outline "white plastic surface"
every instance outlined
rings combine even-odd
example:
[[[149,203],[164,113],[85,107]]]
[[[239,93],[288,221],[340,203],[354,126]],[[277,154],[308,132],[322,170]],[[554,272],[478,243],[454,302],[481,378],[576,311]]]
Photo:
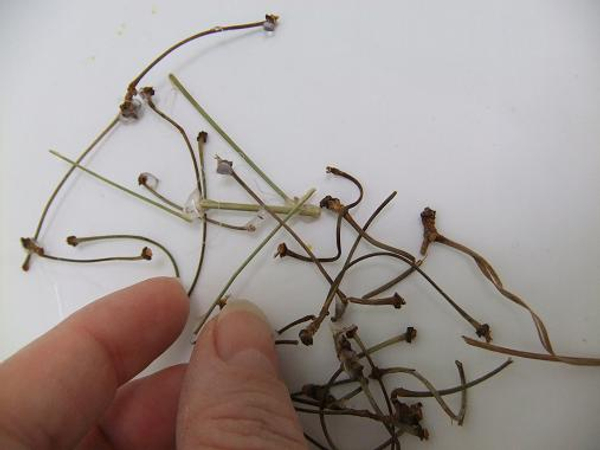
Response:
[[[199,130],[208,130],[209,196],[217,200],[248,201],[248,197],[229,179],[214,174],[214,154],[233,160],[237,171],[272,204],[279,199],[172,88],[166,75],[173,71],[226,130],[288,194],[300,196],[311,186],[320,189],[316,201],[328,193],[349,200],[356,194],[348,182],[325,174],[325,166],[334,165],[359,177],[367,193],[355,216],[362,222],[393,189],[399,194],[371,229],[374,235],[417,253],[421,238],[420,211],[427,205],[438,211],[439,230],[481,252],[495,265],[507,287],[521,294],[545,320],[558,353],[600,356],[600,45],[600,4],[595,1],[456,1],[420,2],[165,2],[3,2],[0,6],[0,94],[1,201],[0,359],[9,355],[94,298],[150,276],[171,274],[170,262],[157,250],[153,262],[82,267],[34,259],[30,273],[20,272],[23,253],[17,238],[31,235],[48,194],[68,167],[46,151],[53,148],[74,159],[112,118],[129,81],[158,53],[183,37],[212,26],[259,20],[269,11],[281,15],[280,25],[272,35],[261,30],[214,35],[185,47],[154,69],[141,84],[155,86],[157,104],[184,125],[193,139]],[[407,437],[402,449],[596,449],[600,444],[600,369],[518,360],[505,373],[470,391],[467,417],[463,428],[451,423],[432,400],[425,400],[425,423],[432,435],[426,444]],[[80,173],[71,179],[49,215],[41,240],[47,251],[72,256],[99,256],[115,252],[138,254],[140,243],[93,244],[72,248],[63,243],[66,236],[124,232],[143,234],[167,244],[181,264],[183,281],[189,283],[196,261],[201,225],[182,222]],[[470,379],[498,366],[505,358],[466,346],[459,337],[473,332],[428,286],[415,277],[397,289],[408,303],[402,310],[351,307],[346,317],[359,325],[363,339],[372,345],[411,325],[419,329],[416,342],[381,353],[379,363],[415,367],[442,388],[459,382],[453,361],[460,358]],[[120,125],[86,162],[91,168],[141,192],[135,179],[140,172],[151,172],[161,179],[160,192],[182,203],[194,187],[193,172],[181,136],[147,110],[139,123]],[[466,257],[434,245],[424,268],[476,317],[491,324],[497,344],[541,352],[529,315],[500,297]],[[284,240],[292,249],[298,247],[282,232],[234,284],[230,294],[256,300],[277,327],[319,308],[328,287],[314,268],[299,262],[272,259],[276,244]],[[189,358],[191,325],[203,312],[231,273],[274,224],[270,220],[252,235],[211,228],[205,271],[193,300],[193,312],[183,336],[150,370]],[[325,324],[313,348],[280,348],[285,376],[293,389],[306,382],[324,382],[335,366],[332,342]],[[331,421],[342,448],[364,449],[386,438],[381,427],[359,427],[354,419]],[[297,219],[294,225],[320,256],[334,253],[334,216],[325,212],[319,222]],[[343,290],[360,294],[398,272],[395,263],[380,261],[351,272]],[[304,419],[308,430],[320,439],[318,420]],[[221,217],[244,224],[251,216],[223,213]],[[411,380],[398,378],[398,386],[421,388]],[[355,235],[344,231],[346,249]]]

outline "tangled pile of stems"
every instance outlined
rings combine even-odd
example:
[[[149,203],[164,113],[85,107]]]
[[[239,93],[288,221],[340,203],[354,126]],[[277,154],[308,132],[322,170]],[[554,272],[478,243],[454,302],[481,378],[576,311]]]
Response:
[[[600,359],[560,355],[555,352],[545,325],[537,313],[520,297],[505,287],[497,272],[485,258],[465,245],[448,238],[436,230],[436,212],[426,207],[421,214],[423,239],[419,258],[373,236],[369,231],[370,225],[397,194],[392,193],[377,207],[362,227],[353,217],[352,210],[363,201],[364,188],[357,178],[335,167],[327,167],[327,172],[351,182],[357,190],[357,198],[348,204],[337,198],[325,196],[318,206],[307,203],[316,190],[310,189],[300,198],[289,196],[262,171],[259,167],[217,123],[173,74],[168,78],[196,110],[231,147],[282,199],[283,205],[267,205],[234,169],[232,162],[217,157],[217,172],[232,179],[253,199],[254,203],[244,204],[215,201],[208,197],[204,152],[208,134],[203,131],[198,133],[194,145],[183,127],[158,107],[154,100],[155,91],[152,87],[137,88],[149,71],[172,51],[197,38],[224,31],[257,28],[274,31],[278,16],[266,15],[264,20],[245,24],[215,27],[189,37],[168,48],[140,72],[128,86],[118,113],[84,151],[74,161],[52,150],[54,155],[69,163],[70,167],[49,197],[32,236],[20,239],[27,253],[22,269],[28,271],[33,256],[59,261],[77,263],[97,263],[111,261],[140,261],[153,259],[153,251],[145,245],[139,255],[95,258],[73,258],[49,254],[39,241],[46,217],[59,192],[76,168],[128,194],[187,222],[201,220],[200,249],[193,278],[189,285],[188,294],[192,293],[199,279],[205,258],[208,224],[237,231],[252,232],[257,228],[253,223],[233,224],[209,218],[208,210],[225,209],[270,215],[277,224],[231,276],[195,328],[196,335],[215,309],[225,306],[229,290],[237,277],[282,227],[302,249],[293,251],[286,243],[278,244],[276,256],[314,264],[329,287],[321,308],[294,321],[277,331],[279,336],[302,324],[297,339],[277,339],[275,344],[311,345],[326,318],[334,322],[341,320],[350,304],[400,309],[407,302],[397,293],[385,294],[410,276],[420,276],[463,318],[480,340],[463,335],[466,344],[495,352],[525,358],[559,362],[574,365],[599,366]],[[338,449],[327,426],[327,417],[336,415],[353,416],[380,423],[389,437],[374,449],[400,449],[400,437],[407,434],[423,440],[430,435],[422,424],[423,416],[422,403],[405,403],[406,398],[433,398],[451,419],[462,426],[466,411],[468,390],[502,371],[513,362],[510,358],[492,371],[468,382],[461,361],[456,361],[460,384],[450,388],[439,389],[413,367],[380,367],[372,357],[377,351],[396,344],[414,342],[417,333],[414,327],[369,348],[360,337],[357,325],[334,328],[333,337],[339,368],[322,383],[306,384],[290,395],[298,412],[319,415],[326,445],[306,433],[306,439],[319,449]],[[142,104],[171,126],[180,136],[191,159],[195,182],[191,207],[168,199],[157,190],[158,178],[145,172],[138,175],[138,182],[152,197],[144,196],[82,165],[85,159],[120,123],[140,119]],[[423,266],[431,244],[446,245],[471,258],[484,276],[502,296],[527,311],[532,318],[543,352],[531,352],[492,344],[491,326],[474,318],[424,271]],[[288,223],[297,214],[319,217],[321,207],[336,216],[335,240],[336,252],[331,256],[317,256]],[[403,267],[395,277],[363,295],[346,294],[340,287],[351,269],[373,258],[390,258],[400,263]],[[68,236],[66,240],[70,246],[109,240],[135,240],[159,248],[170,259],[175,277],[180,277],[179,266],[169,250],[154,239],[134,234],[118,233],[96,236]],[[341,260],[343,253],[341,231],[344,223],[357,234],[335,277],[326,269],[325,265]],[[405,374],[415,378],[424,386],[425,391],[414,391],[400,387],[390,390],[385,384],[396,374]],[[443,397],[458,393],[461,398],[458,412],[454,412]],[[370,408],[356,409],[349,405],[359,396],[363,396]],[[359,256],[355,255],[362,240],[375,249]],[[383,406],[376,400],[383,397]]]

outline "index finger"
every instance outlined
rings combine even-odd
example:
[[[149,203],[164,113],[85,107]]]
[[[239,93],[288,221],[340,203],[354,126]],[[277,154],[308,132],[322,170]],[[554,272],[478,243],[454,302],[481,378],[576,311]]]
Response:
[[[112,401],[118,387],[141,371],[176,339],[185,324],[189,308],[187,296],[178,280],[157,277],[113,293],[83,308],[0,365],[0,444],[4,438],[27,448],[46,449],[72,448],[98,419]]]

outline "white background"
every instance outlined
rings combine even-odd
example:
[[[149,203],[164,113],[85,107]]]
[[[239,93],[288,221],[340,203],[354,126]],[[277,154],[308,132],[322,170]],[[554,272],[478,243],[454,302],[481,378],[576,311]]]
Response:
[[[157,249],[153,262],[82,267],[35,259],[28,275],[19,270],[23,255],[17,238],[31,234],[48,194],[67,167],[47,152],[50,147],[75,158],[113,116],[129,81],[158,53],[181,38],[214,25],[260,20],[266,11],[281,14],[281,25],[272,37],[260,31],[216,35],[187,46],[159,66],[141,83],[156,86],[159,106],[182,122],[192,137],[203,128],[210,132],[207,152],[233,158],[238,169],[271,203],[278,200],[170,86],[165,75],[174,71],[221,124],[285,191],[299,196],[311,185],[320,189],[315,201],[329,193],[350,200],[356,195],[348,183],[323,173],[329,163],[359,176],[368,192],[356,215],[362,222],[393,189],[400,193],[373,227],[373,234],[416,253],[421,241],[420,211],[427,205],[437,210],[439,230],[487,255],[509,288],[521,294],[544,317],[559,353],[600,357],[600,241],[596,235],[600,229],[600,3],[593,1],[462,1],[397,2],[130,2],[4,1],[0,7],[0,133],[2,193],[0,355],[3,359],[92,299],[147,277],[171,273],[168,261]],[[600,369],[519,360],[498,377],[470,391],[465,426],[453,425],[432,400],[425,400],[425,425],[432,431],[429,443],[406,437],[403,448],[459,449],[596,449],[600,438]],[[189,283],[199,245],[199,225],[189,226],[79,173],[62,192],[44,228],[41,241],[48,252],[76,257],[138,253],[138,243],[99,244],[73,249],[63,244],[66,235],[123,232],[146,234],[170,247],[182,266],[184,283]],[[453,360],[462,360],[471,379],[502,363],[504,357],[466,346],[459,336],[473,332],[428,286],[415,276],[397,289],[408,301],[403,311],[353,307],[346,318],[358,324],[364,339],[371,345],[413,324],[420,331],[416,342],[380,353],[379,364],[416,367],[441,388],[458,383]],[[149,170],[161,178],[163,192],[182,202],[193,188],[193,173],[181,137],[150,113],[136,124],[118,127],[87,162],[91,167],[135,189],[137,173]],[[541,352],[529,315],[500,297],[466,257],[435,245],[424,268],[477,318],[491,323],[496,343]],[[265,309],[275,328],[301,315],[318,311],[327,287],[313,266],[270,258],[278,241],[291,239],[281,233],[231,288],[232,295],[252,298]],[[193,313],[184,335],[152,369],[188,359],[190,327],[222,287],[228,275],[274,225],[271,221],[253,237],[213,228],[208,247],[206,268],[193,301]],[[281,348],[285,375],[291,387],[325,380],[336,365],[327,324],[312,348]],[[374,446],[386,437],[383,429],[347,419],[331,422],[342,448],[359,449]],[[319,222],[295,221],[296,228],[320,255],[333,253],[334,218],[325,212]],[[350,274],[344,291],[360,294],[398,272],[391,262],[374,262]],[[210,172],[209,188],[216,199],[248,200],[234,184]],[[421,389],[413,380],[397,378],[390,384]],[[317,421],[305,420],[306,428],[321,440]],[[247,221],[245,216],[226,216],[233,221]],[[458,396],[449,399],[458,409]]]

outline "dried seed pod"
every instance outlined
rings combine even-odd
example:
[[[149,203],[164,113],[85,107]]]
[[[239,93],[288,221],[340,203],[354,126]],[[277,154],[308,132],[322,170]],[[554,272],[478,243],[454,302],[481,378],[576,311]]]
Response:
[[[228,160],[225,160],[217,156],[216,155],[217,163],[217,170],[216,168],[217,173],[224,175],[232,175],[233,171],[233,162]]]
[[[141,108],[141,102],[136,99],[131,99],[123,102],[120,106],[120,114],[119,118],[121,122],[126,123],[130,123],[140,118],[142,109]]]
[[[272,32],[276,29],[277,23],[279,16],[272,14],[268,14],[265,16],[265,20],[263,24],[263,29],[268,32]]]
[[[157,177],[151,173],[147,172],[142,172],[138,177],[138,185],[142,185],[146,187],[151,189],[156,190],[160,181],[158,177]]]

